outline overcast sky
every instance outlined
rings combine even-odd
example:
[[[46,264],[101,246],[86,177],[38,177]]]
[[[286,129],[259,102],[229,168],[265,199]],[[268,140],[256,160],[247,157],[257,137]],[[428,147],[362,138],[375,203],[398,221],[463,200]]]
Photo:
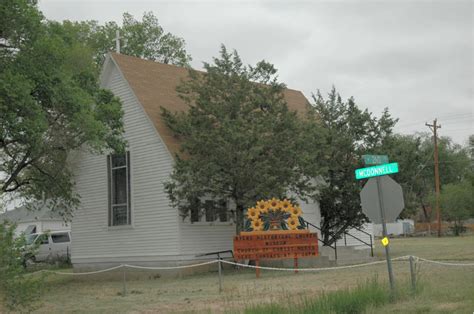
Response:
[[[128,12],[140,19],[144,11],[153,11],[165,30],[185,39],[188,51],[193,57],[192,67],[199,68],[217,54],[221,43],[238,51],[245,63],[253,64],[263,58],[278,67],[280,79],[291,88],[302,90],[308,98],[319,89],[325,95],[334,84],[344,99],[354,95],[359,106],[379,115],[384,107],[388,107],[393,116],[401,118],[396,130],[403,133],[412,133],[418,131],[430,131],[424,124],[437,118],[442,127],[439,131],[441,136],[451,136],[456,142],[465,144],[469,134],[474,134],[474,1],[331,1],[307,2],[291,1],[243,2],[217,1],[213,2],[191,1],[105,1],[40,0],[39,6],[48,19],[59,20],[96,20],[100,22],[115,21],[121,25],[122,12]]]

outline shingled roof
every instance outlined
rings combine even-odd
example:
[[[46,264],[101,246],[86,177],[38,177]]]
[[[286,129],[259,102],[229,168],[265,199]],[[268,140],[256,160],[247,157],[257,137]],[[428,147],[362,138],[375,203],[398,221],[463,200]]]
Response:
[[[173,155],[179,151],[180,143],[173,135],[172,131],[167,127],[161,115],[161,107],[173,112],[186,111],[189,106],[177,95],[176,88],[180,82],[188,76],[188,71],[186,68],[145,60],[138,58],[115,53],[111,53],[112,58],[118,66],[133,91],[168,148]],[[289,89],[284,89],[284,96],[290,110],[301,112],[306,112],[310,103],[300,91]]]

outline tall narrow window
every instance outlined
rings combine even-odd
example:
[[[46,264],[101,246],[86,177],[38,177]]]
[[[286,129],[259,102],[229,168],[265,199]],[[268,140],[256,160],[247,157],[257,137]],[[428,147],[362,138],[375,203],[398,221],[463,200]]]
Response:
[[[108,167],[109,216],[109,226],[131,225],[130,180],[130,155],[128,151],[124,154],[116,155],[109,155],[107,159]]]

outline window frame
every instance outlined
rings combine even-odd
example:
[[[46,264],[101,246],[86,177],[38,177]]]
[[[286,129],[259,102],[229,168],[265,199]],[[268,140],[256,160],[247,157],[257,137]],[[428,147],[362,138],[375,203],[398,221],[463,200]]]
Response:
[[[218,200],[208,197],[203,197],[200,201],[196,208],[191,208],[188,215],[184,221],[192,225],[202,226],[217,225],[234,225],[233,211],[228,200]],[[210,221],[208,216],[213,216],[214,220]],[[221,217],[225,216],[225,221],[221,221]],[[199,217],[199,220],[195,220],[196,217]],[[225,215],[222,213],[225,212]]]
[[[107,176],[108,184],[108,226],[111,228],[120,228],[132,226],[131,194],[131,184],[130,153],[131,152],[127,151],[123,154],[125,158],[125,164],[120,166],[113,166],[113,157],[122,155],[117,155],[111,154],[107,156],[107,166],[108,178]],[[114,196],[113,193],[114,189],[113,174],[114,170],[122,169],[125,168],[125,178],[126,202],[118,204],[113,204],[113,200]],[[126,206],[127,219],[126,223],[122,224],[114,224],[113,209],[122,206]]]

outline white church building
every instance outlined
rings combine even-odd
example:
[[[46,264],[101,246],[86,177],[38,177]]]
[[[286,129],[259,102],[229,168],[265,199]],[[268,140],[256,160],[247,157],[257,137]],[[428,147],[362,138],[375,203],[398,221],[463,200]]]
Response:
[[[188,74],[188,69],[118,54],[112,53],[107,56],[101,76],[101,84],[121,99],[124,113],[125,138],[128,143],[127,153],[122,156],[95,155],[85,152],[77,153],[72,159],[77,191],[81,196],[81,203],[72,221],[72,247],[71,260],[75,268],[98,268],[124,263],[146,265],[175,265],[191,263],[201,259],[214,259],[215,256],[201,257],[206,253],[232,249],[236,227],[231,214],[232,206],[229,202],[222,204],[207,202],[202,214],[197,213],[183,218],[177,208],[173,208],[164,189],[164,185],[173,169],[174,157],[180,145],[162,120],[161,106],[173,112],[188,110],[187,106],[176,92],[176,87]],[[310,104],[300,91],[285,89],[284,95],[290,110],[304,112]],[[320,213],[318,205],[302,203],[303,217],[316,226],[320,226]]]

